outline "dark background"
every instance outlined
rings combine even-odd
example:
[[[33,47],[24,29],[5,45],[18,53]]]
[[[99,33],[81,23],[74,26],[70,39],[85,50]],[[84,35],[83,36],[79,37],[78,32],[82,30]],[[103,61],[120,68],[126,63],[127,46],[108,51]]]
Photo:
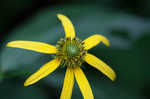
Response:
[[[68,16],[72,21],[75,26],[77,36],[83,40],[89,36],[95,34],[100,34],[106,36],[110,40],[111,46],[107,49],[102,43],[89,51],[89,52],[95,55],[112,67],[115,71],[117,75],[117,78],[115,82],[110,81],[107,77],[89,65],[85,63],[83,65],[83,69],[92,88],[95,99],[150,99],[150,79],[149,75],[150,65],[149,61],[150,59],[150,45],[149,47],[150,39],[150,0],[0,0],[0,43],[1,41],[0,52],[0,99],[27,99],[25,98],[34,99],[59,99],[65,73],[65,69],[59,69],[47,77],[41,80],[32,86],[26,87],[23,86],[24,80],[31,74],[36,71],[39,67],[47,62],[52,59],[50,55],[47,55],[30,51],[20,49],[8,48],[5,46],[8,41],[17,40],[26,40],[39,41],[49,43],[55,45],[59,38],[64,37],[64,33],[63,28],[56,16],[56,14],[61,13]],[[76,83],[73,92],[72,99],[82,99],[82,95]]]

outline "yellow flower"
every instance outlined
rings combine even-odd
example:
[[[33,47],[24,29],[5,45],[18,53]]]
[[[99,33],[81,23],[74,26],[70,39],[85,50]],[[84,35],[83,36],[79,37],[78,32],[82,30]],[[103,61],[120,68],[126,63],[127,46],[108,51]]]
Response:
[[[116,76],[115,72],[105,63],[96,57],[89,53],[88,54],[88,50],[92,48],[101,42],[105,44],[107,46],[109,46],[109,42],[108,39],[101,35],[97,34],[93,35],[82,41],[75,37],[75,31],[73,25],[69,19],[65,16],[61,14],[58,14],[57,16],[62,23],[62,24],[64,27],[66,38],[60,39],[57,44],[56,47],[52,45],[39,42],[27,41],[12,41],[7,44],[8,47],[21,48],[38,52],[42,53],[51,54],[56,54],[56,55],[55,59],[52,60],[41,67],[38,71],[33,74],[25,81],[24,86],[27,86],[35,83],[41,79],[45,77],[51,73],[59,67],[60,65],[64,67],[67,67],[64,82],[60,99],[71,99],[72,91],[74,83],[74,76],[84,98],[85,99],[94,99],[94,97],[90,86],[86,77],[83,72],[81,68],[81,64],[85,61],[92,66],[100,71],[112,80],[114,80]]]

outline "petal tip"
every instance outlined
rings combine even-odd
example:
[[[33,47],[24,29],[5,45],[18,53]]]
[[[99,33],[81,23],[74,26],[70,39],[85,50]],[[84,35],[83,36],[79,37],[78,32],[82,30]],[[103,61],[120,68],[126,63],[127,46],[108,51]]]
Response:
[[[108,47],[110,46],[109,40],[108,42],[104,42],[106,43],[102,42]]]
[[[65,15],[58,13],[57,16],[59,18]]]
[[[106,37],[102,35],[96,34],[97,37],[102,38],[102,42],[108,47],[110,46],[110,42],[109,41]]]
[[[7,43],[6,46],[9,47],[15,47],[17,42],[21,42],[19,41],[11,41]]]
[[[105,37],[103,35],[103,40],[102,41],[108,48],[110,45],[110,44],[109,40]]]
[[[24,83],[25,88],[26,87],[34,83],[32,82],[28,79],[27,78],[25,82]]]
[[[26,81],[24,84],[25,87],[29,86],[29,85]]]
[[[9,42],[5,45],[8,47],[12,46],[11,45],[11,42]]]
[[[109,78],[114,82],[116,79],[116,74],[114,73],[115,74],[111,77]]]

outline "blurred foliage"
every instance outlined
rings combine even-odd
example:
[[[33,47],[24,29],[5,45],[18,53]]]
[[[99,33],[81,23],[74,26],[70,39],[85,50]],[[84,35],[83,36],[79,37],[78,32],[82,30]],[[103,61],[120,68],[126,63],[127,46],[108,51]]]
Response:
[[[23,87],[23,82],[28,76],[34,72],[44,64],[52,59],[52,56],[21,49],[12,48],[8,48],[5,46],[8,41],[17,40],[25,40],[38,41],[48,43],[55,45],[57,41],[61,38],[65,36],[63,28],[56,16],[57,13],[61,13],[67,15],[72,21],[75,27],[76,35],[83,40],[87,37],[93,34],[98,34],[105,35],[110,41],[111,45],[108,49],[101,43],[100,45],[88,51],[100,58],[114,69],[117,74],[117,78],[115,82],[112,82],[106,77],[101,73],[95,69],[84,63],[83,69],[91,85],[95,99],[149,99],[150,97],[149,93],[150,83],[149,73],[150,65],[149,61],[150,57],[150,48],[149,44],[150,40],[150,20],[131,14],[113,10],[112,6],[108,8],[108,6],[102,6],[95,4],[90,4],[86,5],[78,4],[55,5],[54,7],[49,7],[41,9],[36,12],[29,17],[20,24],[10,30],[6,30],[8,25],[16,18],[16,15],[20,15],[21,12],[32,7],[33,2],[27,0],[18,5],[7,11],[2,11],[4,12],[0,19],[3,24],[0,24],[1,29],[0,31],[9,31],[9,34],[5,38],[1,47],[1,59],[0,86],[1,92],[0,90],[1,99],[33,98],[40,99],[59,99],[65,73],[65,69],[59,69],[47,77],[41,80],[37,83],[31,86],[27,87]],[[72,99],[82,99],[82,96],[78,87],[75,83]],[[102,4],[113,4],[111,0],[109,2],[105,2]],[[6,6],[3,5],[4,9]],[[7,6],[9,6],[6,1]]]

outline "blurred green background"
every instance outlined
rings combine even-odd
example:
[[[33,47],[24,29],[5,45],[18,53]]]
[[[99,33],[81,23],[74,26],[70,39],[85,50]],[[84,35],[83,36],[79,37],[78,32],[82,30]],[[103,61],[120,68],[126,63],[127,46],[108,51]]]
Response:
[[[150,39],[150,0],[0,0],[0,42],[1,40],[0,47],[0,99],[59,99],[65,73],[65,69],[59,69],[47,77],[41,80],[32,86],[26,87],[23,86],[24,81],[28,76],[34,72],[44,64],[53,58],[49,55],[43,54],[21,49],[9,48],[5,46],[8,41],[17,40],[26,40],[39,41],[56,45],[57,40],[65,36],[63,28],[60,22],[56,16],[57,13],[61,13],[67,15],[72,21],[75,27],[76,35],[83,40],[89,36],[95,34],[100,34],[106,36],[110,40],[111,46],[108,48],[102,44],[90,50],[89,52],[95,55],[108,64],[114,69],[117,75],[117,78],[115,82],[110,81],[107,77],[89,65],[84,63],[83,69],[92,88],[95,99],[150,99],[150,70],[150,45],[149,47]],[[73,92],[72,99],[82,99],[82,95],[76,83]]]

